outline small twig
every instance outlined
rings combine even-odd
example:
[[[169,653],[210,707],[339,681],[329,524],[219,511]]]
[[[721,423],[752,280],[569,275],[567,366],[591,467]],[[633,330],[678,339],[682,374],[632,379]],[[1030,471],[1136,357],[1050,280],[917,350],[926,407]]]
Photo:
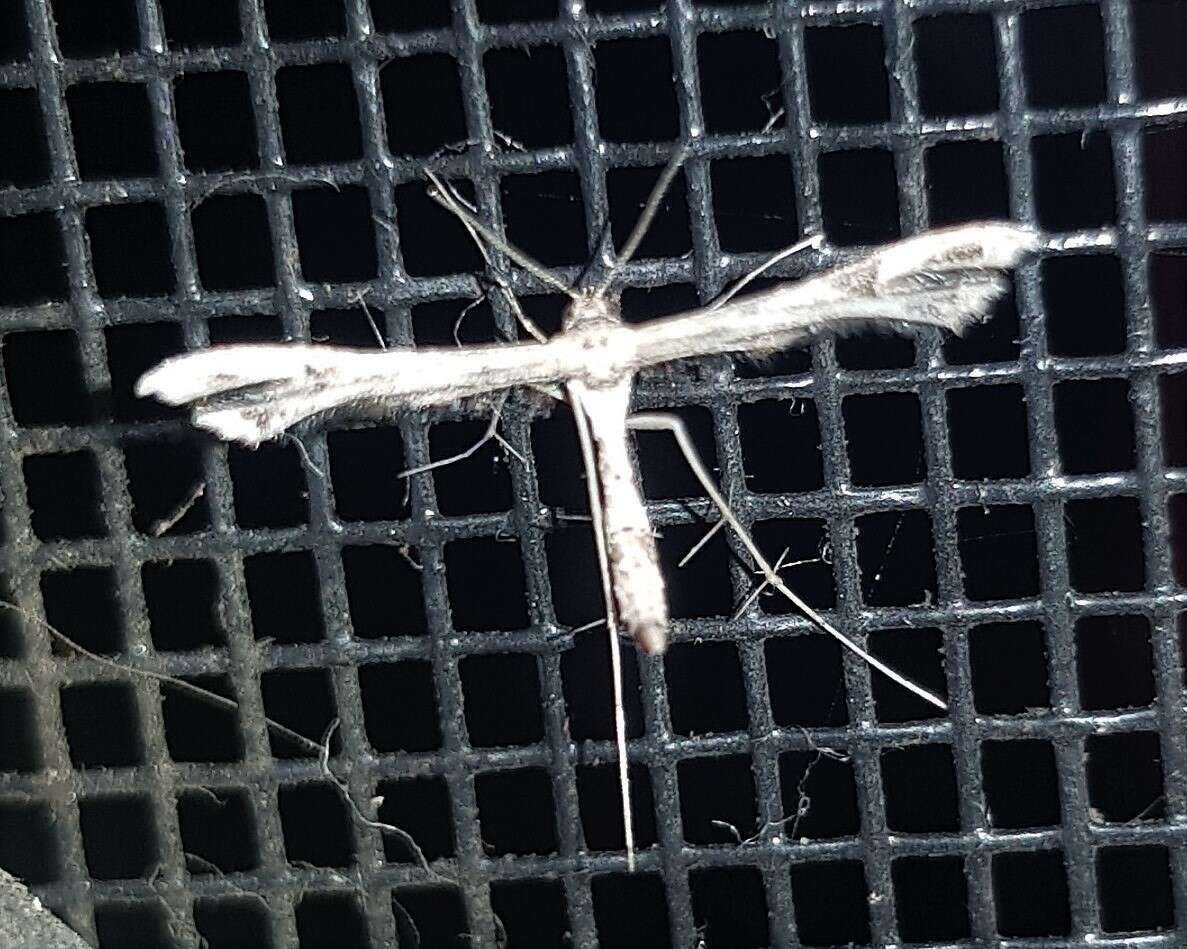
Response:
[[[196,483],[191,489],[189,493],[169,515],[153,522],[150,527],[150,534],[154,537],[161,537],[179,523],[185,517],[204,494],[207,483],[203,480]]]
[[[344,782],[329,767],[329,750],[331,738],[339,723],[337,717],[331,722],[319,743],[266,716],[263,721],[273,733],[294,743],[307,752],[317,756],[321,771],[339,792],[358,822],[396,836],[410,848],[421,867],[429,876],[444,882],[455,883],[432,869],[422,850],[411,835],[398,827],[368,818],[357,805]],[[179,690],[211,704],[238,713],[239,703],[224,696],[168,674],[127,665],[100,655],[82,646],[48,622],[15,604],[0,598],[0,608],[13,612],[24,620],[35,624],[64,646],[101,665],[129,676],[146,678]]]
[[[337,789],[359,824],[396,836],[408,847],[425,873],[434,879],[452,884],[456,882],[440,874],[432,868],[425,854],[412,836],[406,831],[391,824],[379,821],[366,815],[355,801],[346,783],[333,772],[329,765],[331,740],[341,721],[335,717],[328,725],[324,733],[318,751],[319,767],[322,773]]]
[[[240,705],[233,700],[179,678],[153,670],[139,668],[118,662],[87,649],[46,621],[13,603],[0,598],[0,609],[6,609],[43,629],[64,646],[105,667],[113,669],[125,674],[154,680],[195,696],[201,700],[237,713]],[[286,726],[266,717],[265,722],[274,733],[295,743],[307,752],[315,755],[320,753],[320,745]]]

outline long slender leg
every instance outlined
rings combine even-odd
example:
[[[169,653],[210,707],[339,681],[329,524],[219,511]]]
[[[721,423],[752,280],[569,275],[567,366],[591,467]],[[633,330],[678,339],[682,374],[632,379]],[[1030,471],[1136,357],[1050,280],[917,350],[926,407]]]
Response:
[[[403,479],[461,461],[470,457],[488,442],[493,440],[501,444],[506,451],[524,464],[527,460],[508,442],[498,434],[498,425],[509,394],[509,390],[499,395],[488,425],[482,436],[467,448],[450,456],[402,471],[397,476]]]
[[[570,386],[567,393],[574,414],[585,469],[606,613],[612,668],[616,749],[618,760],[621,803],[628,868],[632,872],[635,867],[635,849],[623,688],[622,660],[604,513],[598,455],[591,430],[593,422],[588,414],[579,387]],[[539,278],[572,296],[572,292],[527,255],[513,248],[480,223],[453,189],[430,171],[425,174],[437,189],[431,196],[457,216],[470,233],[519,321],[537,340],[544,341],[543,335],[523,311],[507,283],[494,268],[486,244],[501,251]],[[460,456],[423,466],[405,475],[429,469],[472,453],[494,433],[499,413],[496,409],[491,427],[481,441]],[[594,411],[600,420],[605,413]],[[621,414],[625,417],[625,402]]]
[[[628,417],[627,424],[632,429],[671,432],[690,468],[720,513],[722,518],[736,534],[758,566],[766,581],[788,599],[819,629],[827,633],[869,665],[900,685],[936,707],[946,710],[947,704],[940,698],[884,663],[861,646],[838,630],[785,584],[759,550],[747,531],[731,510],[697,452],[683,423],[678,417],[657,413],[643,413]]]
[[[717,309],[724,305],[755,279],[779,262],[802,251],[810,248],[819,249],[823,243],[825,237],[821,234],[802,240],[776,253],[766,261],[744,276],[732,287],[728,289],[708,305],[707,309]]]
[[[593,438],[580,391],[571,388],[569,394],[583,457],[606,615],[606,622],[610,648],[613,684],[616,749],[618,760],[620,793],[628,869],[633,872],[635,865],[635,846],[631,802],[623,687],[622,661],[607,545],[601,487]]]

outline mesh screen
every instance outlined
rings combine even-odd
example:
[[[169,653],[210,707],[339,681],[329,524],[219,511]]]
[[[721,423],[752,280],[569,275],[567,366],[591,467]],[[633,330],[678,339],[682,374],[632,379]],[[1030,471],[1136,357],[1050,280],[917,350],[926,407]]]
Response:
[[[1187,754],[1180,636],[1186,479],[1187,357],[1187,4],[1181,0],[873,0],[756,4],[350,0],[5,0],[0,5],[0,474],[4,595],[24,613],[0,616],[0,861],[94,944],[105,947],[607,946],[980,945],[1182,945],[1187,928]],[[368,315],[389,345],[514,338],[516,325],[499,293],[466,310],[489,284],[467,234],[427,198],[419,172],[430,160],[528,251],[573,278],[608,220],[620,242],[676,139],[702,134],[628,280],[627,319],[646,319],[703,301],[804,233],[825,233],[829,251],[790,258],[774,272],[797,277],[862,246],[952,221],[1011,216],[1043,230],[1044,253],[1017,270],[1015,298],[965,340],[865,338],[821,343],[758,365],[719,359],[644,374],[636,402],[684,416],[741,517],[798,591],[895,666],[949,697],[946,716],[886,684],[767,595],[737,611],[757,581],[723,534],[682,569],[676,563],[704,532],[709,506],[663,437],[641,437],[638,455],[678,623],[667,658],[629,660],[628,710],[641,869],[627,875],[616,799],[608,659],[601,633],[572,631],[599,616],[598,590],[575,438],[567,412],[517,394],[503,410],[503,437],[458,464],[401,481],[397,472],[466,448],[487,426],[482,407],[373,424],[333,423],[251,453],[199,438],[180,415],[132,397],[133,379],[162,356],[211,343],[282,338],[377,346]],[[336,717],[331,762],[357,806],[408,832],[432,863],[423,870],[405,841],[360,822],[308,749],[268,732],[265,715],[316,741]],[[561,301],[513,274],[529,313],[555,330]],[[50,622],[91,652],[150,674],[137,677],[55,643],[40,623]],[[158,682],[172,675],[236,701],[234,711]]]

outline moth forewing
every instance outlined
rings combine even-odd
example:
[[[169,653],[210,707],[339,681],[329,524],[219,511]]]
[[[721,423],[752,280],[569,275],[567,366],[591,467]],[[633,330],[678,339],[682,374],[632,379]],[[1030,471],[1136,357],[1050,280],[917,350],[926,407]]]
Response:
[[[450,405],[465,399],[517,386],[544,386],[584,377],[589,373],[589,353],[580,340],[562,335],[543,343],[492,344],[456,349],[444,348],[365,350],[297,343],[232,345],[184,354],[166,359],[139,378],[134,392],[141,397],[150,396],[171,405],[193,404],[193,423],[224,439],[254,446],[307,419],[351,408],[370,414]],[[631,330],[617,326],[614,332],[621,337]]]

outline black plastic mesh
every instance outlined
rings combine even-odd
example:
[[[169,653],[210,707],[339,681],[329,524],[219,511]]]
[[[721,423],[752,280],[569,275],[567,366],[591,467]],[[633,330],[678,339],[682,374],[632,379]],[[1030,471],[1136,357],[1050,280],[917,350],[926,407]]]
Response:
[[[1187,2],[1164,0],[1075,4],[965,0],[734,4],[602,2],[195,0],[0,3],[0,317],[4,372],[0,424],[4,594],[27,615],[52,623],[92,652],[235,698],[236,713],[64,649],[38,625],[6,612],[0,634],[0,861],[93,943],[106,947],[586,946],[1005,944],[1181,946],[1187,929],[1187,754],[1179,626],[1184,568],[1167,539],[1183,535],[1187,359]],[[773,558],[787,548],[788,580],[889,662],[950,697],[945,716],[883,682],[766,595],[734,617],[756,581],[722,535],[682,570],[675,563],[703,532],[708,507],[661,436],[640,439],[640,460],[678,622],[667,659],[631,661],[628,713],[642,853],[631,876],[621,849],[604,636],[570,631],[598,616],[598,592],[571,419],[518,395],[505,408],[502,447],[404,483],[395,473],[464,448],[486,427],[482,411],[313,430],[253,453],[198,438],[179,415],[132,398],[132,380],[161,356],[210,343],[293,337],[374,346],[364,304],[389,344],[449,343],[482,264],[464,232],[426,198],[419,171],[430,157],[530,252],[574,275],[609,215],[619,242],[671,146],[694,129],[701,137],[628,283],[627,318],[677,311],[709,297],[803,233],[826,233],[832,252],[955,221],[1010,216],[1042,228],[1046,250],[1016,272],[1016,300],[964,341],[829,340],[758,366],[722,359],[645,375],[636,401],[683,414],[741,516]],[[360,806],[411,833],[433,863],[428,875],[399,840],[359,823],[306,750],[267,733],[266,715],[316,740],[338,718],[332,762]],[[515,324],[497,292],[462,321],[462,342],[513,336]],[[560,303],[516,276],[530,313],[555,329]],[[794,277],[828,262],[809,252],[776,271]]]

